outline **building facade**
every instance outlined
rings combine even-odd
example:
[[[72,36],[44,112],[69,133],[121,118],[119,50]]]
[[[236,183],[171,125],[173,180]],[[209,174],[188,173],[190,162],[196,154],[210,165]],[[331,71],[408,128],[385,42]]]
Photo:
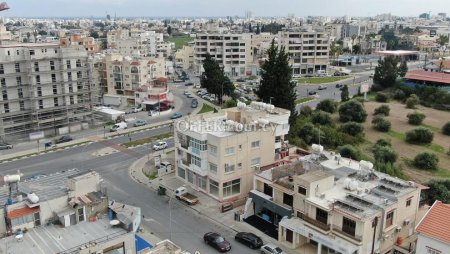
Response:
[[[220,201],[232,200],[245,197],[252,188],[253,175],[260,166],[270,164],[279,158],[283,148],[284,138],[289,130],[288,120],[290,111],[271,106],[267,111],[262,104],[254,103],[248,107],[240,103],[239,107],[228,109],[215,113],[197,116],[175,124],[175,165],[178,177],[194,188],[207,194]]]
[[[450,222],[448,219],[450,215],[450,204],[445,204],[440,201],[436,200],[432,206],[427,212],[423,218],[418,224],[416,229],[418,233],[417,243],[416,248],[416,253],[435,254],[439,254],[450,253],[450,234],[449,232]]]
[[[84,46],[63,46],[59,44],[34,44],[0,45],[0,80],[2,95],[0,99],[0,137],[25,136],[32,132],[43,131],[47,134],[56,135],[81,128],[83,122],[91,120],[91,111],[92,95],[95,88],[91,86],[91,74],[88,65],[88,56]]]
[[[297,77],[309,74],[316,74],[319,70],[326,72],[329,64],[329,50],[330,44],[328,34],[324,32],[320,32],[296,29],[296,30],[281,31],[278,33],[279,45],[284,46],[289,56],[293,71],[293,75]]]
[[[176,65],[181,67],[185,70],[192,69],[194,66],[194,47],[185,45],[175,53],[175,63]]]
[[[98,44],[94,38],[92,37],[82,37],[82,36],[78,34],[74,34],[69,37],[60,39],[60,42],[62,46],[76,45],[82,45],[88,53],[92,54],[95,53],[99,52],[100,49]]]

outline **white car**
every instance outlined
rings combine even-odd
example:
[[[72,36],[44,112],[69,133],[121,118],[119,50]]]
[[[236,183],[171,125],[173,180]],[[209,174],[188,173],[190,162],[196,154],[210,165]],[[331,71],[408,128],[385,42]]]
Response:
[[[269,243],[267,244],[262,246],[261,249],[260,248],[262,254],[287,254],[280,249],[280,248],[273,244]]]
[[[162,141],[160,142],[159,142],[154,145],[153,146],[153,150],[157,151],[160,150],[167,148],[167,142]]]
[[[131,112],[135,113],[140,112],[144,109],[141,107],[132,107],[131,110]]]

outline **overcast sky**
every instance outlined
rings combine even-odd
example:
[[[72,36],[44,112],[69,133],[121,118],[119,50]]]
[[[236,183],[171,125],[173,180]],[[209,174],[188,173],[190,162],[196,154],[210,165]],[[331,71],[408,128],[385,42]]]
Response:
[[[105,16],[107,11],[113,17],[115,12],[118,17],[124,16],[131,17],[170,17],[211,16],[243,16],[246,10],[251,11],[254,16],[285,16],[291,13],[297,16],[341,16],[345,15],[356,16],[372,16],[382,13],[389,13],[400,16],[417,16],[421,13],[431,11],[433,15],[442,12],[450,11],[450,0],[323,0],[319,1],[315,0],[10,0],[6,0],[11,9],[3,12],[0,16],[11,17],[78,17]]]

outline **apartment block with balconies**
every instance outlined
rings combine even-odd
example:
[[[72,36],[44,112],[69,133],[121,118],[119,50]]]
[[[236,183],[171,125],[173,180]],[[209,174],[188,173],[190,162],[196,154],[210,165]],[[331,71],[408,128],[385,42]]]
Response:
[[[289,61],[292,66],[293,71],[293,75],[297,77],[305,75],[314,75],[320,73],[319,71],[326,72],[329,64],[329,52],[330,42],[328,36],[329,36],[326,32],[312,31],[304,29],[292,29],[290,30],[280,31],[278,34],[278,42],[280,46],[284,46],[289,56]]]
[[[216,113],[205,114],[180,120],[175,125],[175,152],[177,176],[195,189],[203,192],[220,201],[233,200],[245,197],[253,186],[253,176],[262,165],[268,165],[279,159],[283,150],[284,138],[289,130],[288,120],[290,115],[290,111],[261,103],[253,103],[250,107],[239,103],[239,107],[223,110]]]

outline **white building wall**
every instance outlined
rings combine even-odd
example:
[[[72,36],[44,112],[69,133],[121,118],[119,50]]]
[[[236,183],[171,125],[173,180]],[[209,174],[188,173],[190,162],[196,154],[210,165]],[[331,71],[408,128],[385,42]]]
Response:
[[[419,254],[426,254],[431,252],[428,252],[428,249],[431,248],[438,251],[443,254],[445,254],[450,253],[450,245],[449,243],[445,243],[436,239],[426,236],[422,234],[419,234],[418,236],[416,248],[416,253]],[[438,253],[440,253],[439,252],[435,252]]]

